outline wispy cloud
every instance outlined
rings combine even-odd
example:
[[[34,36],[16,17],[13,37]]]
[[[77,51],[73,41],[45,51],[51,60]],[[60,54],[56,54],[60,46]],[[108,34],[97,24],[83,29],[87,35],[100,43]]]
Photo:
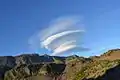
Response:
[[[81,19],[79,16],[68,16],[66,17],[61,17],[54,20],[49,23],[51,24],[47,25],[49,26],[45,28],[36,34],[31,37],[29,41],[29,43],[31,46],[39,48],[42,47],[46,48],[47,50],[51,50],[53,52],[52,55],[57,55],[66,51],[71,50],[76,48],[77,50],[79,46],[79,49],[81,51],[85,48],[80,47],[81,46],[80,42],[81,42],[82,33],[85,32],[84,28],[84,24],[82,24]]]
[[[71,53],[79,51],[89,51],[90,49],[89,48],[85,48],[79,45],[78,45],[76,40],[72,40],[74,41],[68,41],[60,45],[58,48],[54,49],[54,53],[53,51],[52,55],[58,55],[64,53],[69,53],[70,52]]]
[[[54,53],[53,51],[52,55],[57,55],[58,54],[66,51],[74,48],[77,47],[76,44],[76,40],[72,40],[74,41],[68,41],[60,45],[58,48],[54,49]]]
[[[73,30],[69,31],[65,31],[60,33],[58,33],[49,37],[42,42],[41,42],[44,47],[47,48],[49,48],[47,46],[52,42],[61,37],[63,37],[67,35],[72,35],[70,34],[77,33],[84,32],[84,30]]]

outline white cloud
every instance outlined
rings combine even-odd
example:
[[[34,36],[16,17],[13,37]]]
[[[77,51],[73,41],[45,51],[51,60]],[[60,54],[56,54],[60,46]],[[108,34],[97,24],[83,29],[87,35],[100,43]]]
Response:
[[[80,47],[79,46],[82,45],[80,44],[82,35],[81,32],[82,34],[85,30],[84,29],[84,24],[82,24],[81,19],[79,16],[69,16],[65,17],[61,17],[56,19],[49,23],[51,24],[47,25],[49,26],[41,30],[36,34],[31,37],[29,41],[29,44],[35,48],[39,49],[40,48],[42,47],[43,49],[43,47],[47,49],[52,51],[54,56],[55,55],[56,55],[61,53],[65,51],[75,49],[75,48],[78,49],[78,48],[79,47],[79,49],[82,50],[82,47]]]
[[[38,36],[42,38],[40,40],[42,41],[46,39],[48,37],[52,36],[54,34],[62,32],[68,30],[66,31],[70,30],[74,30],[78,29],[78,30],[83,28],[84,25],[82,24],[81,19],[79,16],[69,16],[65,17],[60,17],[54,20],[49,23],[48,27],[47,27],[41,31],[40,29],[40,32],[38,34],[40,35]]]
[[[66,52],[67,53],[71,51],[73,54],[73,52],[82,51],[88,51],[90,49],[82,47],[79,45],[77,45],[77,43],[74,39],[73,41],[69,41],[62,44],[57,48],[56,48],[52,54],[53,55],[58,55]]]
[[[68,41],[60,45],[58,48],[54,49],[54,53],[53,51],[52,55],[55,55],[63,52],[76,47],[76,43],[75,45],[76,41],[74,40],[72,41]]]
[[[51,54],[54,55],[58,55],[68,50],[72,49],[76,47],[76,45],[68,45],[66,46],[65,46],[55,49],[53,53]]]
[[[84,32],[84,30],[72,30],[70,31],[66,31],[59,33],[56,34],[49,37],[45,40],[42,42],[42,46],[45,46],[45,48],[49,48],[47,46],[52,42],[61,37],[64,37],[66,35],[76,33]]]

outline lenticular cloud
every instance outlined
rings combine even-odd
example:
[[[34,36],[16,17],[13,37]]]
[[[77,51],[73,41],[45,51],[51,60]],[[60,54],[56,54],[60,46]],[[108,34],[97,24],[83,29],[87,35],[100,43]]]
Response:
[[[30,38],[29,42],[31,45],[32,46],[41,48],[41,47],[53,52],[51,55],[58,55],[68,51],[72,51],[70,52],[75,51],[73,52],[78,51],[85,51],[89,49],[82,47],[81,42],[82,36],[84,32],[85,32],[84,27],[81,21],[81,18],[77,16],[70,16],[68,17],[61,17],[53,21],[51,21],[51,22],[45,29],[41,30],[41,31]]]
[[[56,34],[49,37],[42,42],[41,42],[43,46],[47,48],[51,43],[55,41],[59,38],[60,40],[61,37],[65,37],[67,35],[72,35],[74,33],[79,33],[84,31],[82,30],[72,30],[74,31],[70,30],[72,31],[66,31],[59,33]]]

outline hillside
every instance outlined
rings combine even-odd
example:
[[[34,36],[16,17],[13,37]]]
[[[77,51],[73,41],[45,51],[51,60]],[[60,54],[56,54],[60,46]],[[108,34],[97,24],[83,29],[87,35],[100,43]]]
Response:
[[[120,78],[120,49],[112,49],[114,50],[109,50],[109,51],[104,53],[100,56],[93,56],[89,58],[80,57],[76,55],[72,55],[67,57],[62,57],[45,55],[31,54],[25,54],[17,56],[1,56],[0,59],[0,80],[119,80]]]

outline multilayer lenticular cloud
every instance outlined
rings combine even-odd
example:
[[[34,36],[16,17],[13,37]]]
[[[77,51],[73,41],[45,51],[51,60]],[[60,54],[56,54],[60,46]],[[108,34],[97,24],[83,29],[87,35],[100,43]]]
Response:
[[[81,42],[82,34],[85,32],[83,28],[83,24],[81,22],[81,18],[77,16],[68,16],[70,17],[66,16],[68,17],[61,17],[51,22],[49,26],[42,30],[37,34],[33,36],[30,40],[30,42],[31,46],[36,44],[40,44],[36,46],[47,48],[45,49],[49,50],[53,52],[51,55],[57,55],[68,51],[72,51],[70,52],[77,50],[81,51],[86,50],[88,49],[82,47]],[[34,42],[35,41],[37,42]]]
[[[60,33],[58,33],[49,37],[42,42],[41,42],[43,46],[47,48],[49,44],[50,45],[53,41],[55,41],[59,38],[60,40],[61,37],[65,37],[67,35],[72,35],[74,33],[79,33],[84,31],[82,30],[72,30],[74,31],[70,30],[68,31],[64,31]]]

